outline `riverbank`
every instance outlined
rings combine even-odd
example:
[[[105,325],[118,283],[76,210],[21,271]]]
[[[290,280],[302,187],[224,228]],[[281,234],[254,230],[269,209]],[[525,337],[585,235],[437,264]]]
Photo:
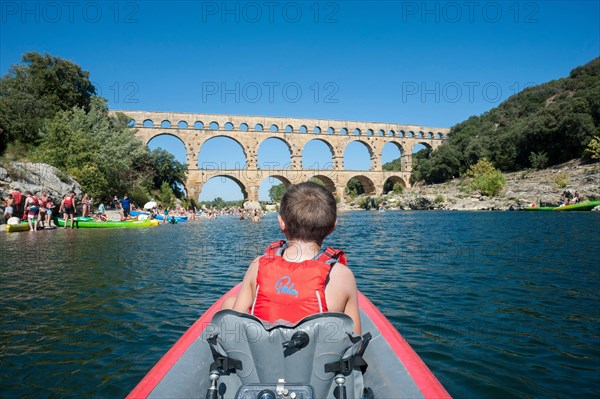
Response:
[[[406,188],[402,194],[387,194],[375,199],[380,201],[385,209],[416,210],[520,210],[532,204],[550,206],[557,206],[563,191],[579,192],[585,200],[595,200],[600,199],[600,163],[585,164],[578,160],[573,160],[565,163],[541,170],[533,170],[505,173],[506,185],[503,191],[497,196],[492,198],[484,196],[472,190],[464,179],[458,178],[442,184],[428,185],[417,185],[410,188]],[[363,198],[359,197],[352,201],[341,204],[340,209],[345,210],[359,209]]]

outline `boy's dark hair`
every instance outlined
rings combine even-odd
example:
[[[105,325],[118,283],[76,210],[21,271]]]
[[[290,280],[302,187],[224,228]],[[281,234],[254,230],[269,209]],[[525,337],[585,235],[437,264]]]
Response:
[[[305,241],[314,241],[321,243],[332,231],[335,226],[337,214],[337,207],[335,199],[331,192],[324,187],[318,184],[310,182],[305,182],[295,185],[290,185],[287,189],[281,201],[280,210],[280,214],[286,226],[287,234],[287,238]]]

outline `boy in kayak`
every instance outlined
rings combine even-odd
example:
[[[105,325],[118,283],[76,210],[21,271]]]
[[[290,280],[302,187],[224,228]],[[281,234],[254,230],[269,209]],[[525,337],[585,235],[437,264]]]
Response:
[[[281,320],[294,323],[311,314],[326,312],[342,312],[351,317],[354,322],[354,333],[361,334],[357,287],[353,273],[345,264],[346,260],[343,252],[329,248],[321,253],[321,246],[325,238],[334,231],[337,221],[337,205],[334,197],[325,187],[309,182],[289,186],[282,199],[278,219],[279,225],[288,240],[273,243],[268,247],[265,255],[257,258],[251,263],[245,275],[238,296],[225,301],[222,308],[230,308],[242,312],[248,311],[263,320],[270,322]]]

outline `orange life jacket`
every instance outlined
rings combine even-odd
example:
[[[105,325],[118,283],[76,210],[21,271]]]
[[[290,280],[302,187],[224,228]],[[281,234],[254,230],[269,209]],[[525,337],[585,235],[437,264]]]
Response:
[[[337,263],[346,264],[346,258],[344,252],[329,247],[315,259],[301,262],[289,262],[283,259],[282,254],[287,246],[286,241],[282,240],[268,246],[264,255],[259,260],[256,294],[251,310],[252,314],[261,319],[270,322],[284,320],[294,323],[309,315],[328,311],[324,290],[332,267]]]
[[[66,196],[64,200],[64,206],[69,206],[69,207],[73,205],[73,197],[71,196]]]

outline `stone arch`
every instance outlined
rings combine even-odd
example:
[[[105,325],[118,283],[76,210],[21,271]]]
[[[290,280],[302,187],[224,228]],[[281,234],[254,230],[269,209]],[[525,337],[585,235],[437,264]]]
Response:
[[[212,176],[204,182],[198,185],[198,198],[202,193],[204,187],[208,182],[217,178],[226,179],[233,181],[241,190],[244,200],[248,200],[249,196],[248,194],[248,190],[245,184],[239,179],[236,176],[227,174],[228,173],[223,173]]]
[[[171,128],[172,126],[171,122],[168,120],[163,120],[160,127],[163,128]]]
[[[314,167],[310,168],[316,163],[317,169],[330,169],[333,167],[333,163],[335,155],[335,149],[333,145],[326,139],[318,138],[314,138],[305,142],[302,148],[302,168],[309,169],[315,169]],[[308,144],[313,142],[321,142],[325,144],[328,148],[331,154],[328,162],[322,163],[324,162],[314,162],[310,165],[306,165],[305,162],[309,157],[306,156],[305,151]],[[309,160],[307,163],[313,162]]]
[[[411,153],[413,153],[417,152],[423,148],[418,147],[418,148],[415,152],[415,147],[419,146],[419,145],[424,147],[430,150],[434,149],[433,148],[429,143],[422,141],[420,141],[414,144],[413,145],[411,149]]]
[[[388,137],[394,137],[396,136],[396,132],[392,129],[388,131]]]
[[[196,164],[188,148],[188,144],[183,140],[181,136],[171,130],[168,132],[160,132],[151,136],[145,143],[149,151],[151,147],[160,148],[167,151],[173,155],[177,160],[186,164],[188,169],[196,168]]]
[[[316,134],[321,134],[322,132],[321,128],[319,126],[315,126],[313,132]]]
[[[353,134],[356,135],[360,135],[362,134],[361,129],[357,128],[355,128]]]
[[[213,121],[209,124],[209,128],[212,130],[219,130],[220,127],[218,122],[214,121]]]
[[[261,123],[257,123],[254,128],[254,131],[260,132],[264,131],[264,127]]]
[[[306,125],[301,125],[299,129],[299,132],[302,133],[307,133],[307,129]]]
[[[348,187],[347,186],[350,181],[350,180],[355,179],[359,181],[363,188],[366,195],[377,195],[375,185],[372,180],[367,177],[363,175],[355,175],[348,179],[344,182],[344,187]]]
[[[154,127],[154,121],[151,119],[147,119],[143,121],[143,127]]]
[[[404,138],[406,136],[405,131],[401,130],[399,131],[398,132],[397,137]]]
[[[278,132],[279,130],[279,129],[278,125],[274,124],[271,124],[270,129],[271,132]]]
[[[333,127],[329,127],[327,130],[327,134],[335,134],[335,129]]]
[[[436,139],[442,140],[443,138],[443,136],[441,132],[438,132],[435,136]]]
[[[347,135],[348,133],[348,129],[345,127],[343,127],[340,132],[341,132],[342,135]]]
[[[291,125],[286,125],[284,131],[290,133],[294,131],[293,126]]]
[[[318,174],[311,177],[309,180],[313,178],[319,180],[323,183],[325,187],[335,195],[336,191],[336,186],[334,182],[331,178],[327,176],[322,174]]]
[[[182,120],[178,122],[177,127],[180,128],[188,128],[188,123],[186,121]]]
[[[346,144],[343,151],[344,167],[345,170],[351,170],[347,168],[348,164],[346,161],[346,153],[349,147],[355,143],[359,143],[363,145],[367,150],[369,159],[369,166],[367,170],[372,170],[374,153],[373,148],[369,143],[364,140],[359,139],[355,139]],[[357,169],[359,170],[363,170],[362,167],[361,169]]]
[[[382,146],[381,151],[381,155],[380,153],[382,165],[391,161],[387,159],[384,159],[384,151],[386,152],[390,151],[387,149],[394,146],[400,153],[400,158],[401,158],[406,155],[406,152],[403,146],[400,142],[394,140],[392,141],[388,141]]]
[[[290,180],[286,176],[275,174],[270,174],[261,181],[259,185],[259,200],[264,201],[267,197],[269,201],[270,200],[268,191],[274,186],[279,184],[283,184],[286,189],[292,184]]]
[[[228,131],[234,130],[234,126],[233,123],[229,122],[226,122],[224,126],[224,129]]]
[[[292,145],[288,141],[283,138],[275,136],[269,136],[259,142],[257,149],[257,163],[259,168],[265,168],[260,166],[265,164],[264,159],[261,159],[261,148],[265,142],[270,141],[274,141],[282,143],[286,146],[288,151],[288,155],[286,161],[279,165],[275,164],[271,164],[267,165],[268,168],[275,169],[287,169],[291,167],[291,159],[293,152]],[[282,162],[277,161],[278,164]],[[273,161],[269,161],[270,164]]]
[[[407,187],[406,183],[403,178],[394,175],[389,177],[385,180],[383,187],[383,191],[382,194],[386,194],[391,191],[392,191],[394,185],[398,183],[399,183],[405,188]]]
[[[373,129],[368,129],[367,131],[367,135],[369,136],[373,136],[374,134],[374,133]]]
[[[204,123],[201,121],[196,121],[193,126],[194,126],[194,129],[204,129]]]
[[[183,145],[185,147],[187,147],[187,143],[176,133],[172,132],[159,132],[148,137],[144,144],[148,145],[149,142],[158,137],[163,136],[170,136],[174,137],[180,141]]]
[[[127,124],[127,127],[131,128],[135,127],[136,123],[135,119],[131,119]]]
[[[197,156],[198,165],[200,169],[224,169],[223,164],[216,162],[209,162],[204,165],[200,159],[200,155],[205,147],[206,143],[218,138],[225,138],[231,140],[236,143],[241,150],[243,155],[244,165],[237,166],[237,168],[245,168],[248,163],[248,155],[245,148],[243,144],[234,137],[226,134],[219,134],[208,138],[200,143]]]
[[[249,129],[249,125],[246,123],[241,123],[239,126],[239,130],[242,131],[248,131]]]

